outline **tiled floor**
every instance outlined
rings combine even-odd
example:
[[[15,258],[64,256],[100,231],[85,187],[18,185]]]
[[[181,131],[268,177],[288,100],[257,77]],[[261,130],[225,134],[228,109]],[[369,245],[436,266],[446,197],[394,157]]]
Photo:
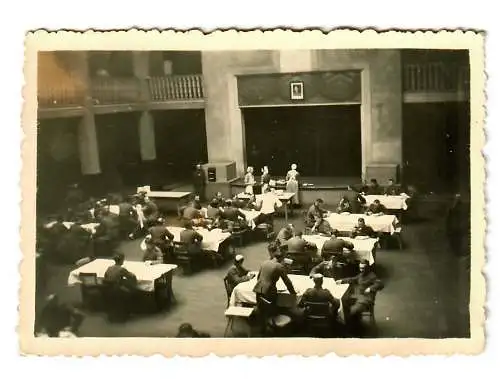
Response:
[[[451,252],[445,239],[443,212],[436,212],[434,219],[416,223],[410,223],[403,228],[404,250],[394,248],[379,250],[377,254],[377,272],[387,286],[377,297],[376,316],[379,331],[378,336],[383,338],[402,337],[431,338],[466,337],[468,333],[468,308],[466,274],[466,264]],[[224,313],[226,302],[226,296],[222,280],[231,263],[227,263],[224,267],[207,269],[186,277],[180,272],[174,276],[173,287],[178,303],[170,309],[160,314],[138,316],[123,324],[109,324],[103,314],[88,314],[80,330],[82,337],[110,337],[114,336],[139,337],[173,337],[182,322],[190,322],[197,328],[217,337],[223,336],[225,325]],[[80,302],[79,287],[66,287],[67,277],[72,267],[50,267],[50,276],[48,291],[59,293],[62,298],[70,302]],[[245,264],[249,269],[257,270],[260,264],[267,256],[266,243],[259,242],[249,244],[238,251],[245,256]],[[140,260],[139,241],[127,241],[121,247],[127,259]],[[284,219],[277,219],[277,229]],[[295,219],[295,224],[300,225],[302,221]]]

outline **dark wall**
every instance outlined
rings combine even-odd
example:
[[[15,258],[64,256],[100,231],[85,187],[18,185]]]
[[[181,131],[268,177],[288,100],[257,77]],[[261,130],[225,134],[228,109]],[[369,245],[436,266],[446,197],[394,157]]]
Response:
[[[49,210],[60,203],[60,199],[64,197],[67,189],[70,184],[78,182],[81,176],[81,170],[78,149],[78,127],[79,119],[75,118],[40,120],[37,132],[37,206],[39,210]]]
[[[434,191],[456,191],[467,192],[470,187],[470,153],[469,149],[470,131],[470,122],[469,103],[437,103],[407,104],[403,105],[403,137],[404,179],[407,184],[414,184],[423,190]]]
[[[174,180],[190,178],[195,164],[199,162],[203,163],[207,162],[207,142],[204,110],[200,109],[194,109],[190,110],[179,110],[161,111],[153,112],[155,127],[157,158],[160,173],[166,184],[170,180]]]
[[[141,173],[140,169],[141,161],[138,127],[140,114],[137,111],[132,113],[123,113],[100,115],[96,115],[95,121],[96,123],[98,146],[102,177],[109,189],[119,188],[123,185],[134,185],[142,180],[139,177]]]
[[[164,76],[163,61],[168,60],[172,62],[172,75],[179,75],[202,74],[202,68],[201,51],[150,51],[149,66],[150,76]]]
[[[91,75],[95,75],[99,69],[104,69],[113,77],[134,77],[133,64],[133,57],[131,51],[112,51],[110,52],[91,52],[89,55],[89,71]]]
[[[277,175],[284,175],[288,170],[291,163],[297,163],[302,176],[318,176],[361,177],[361,138],[360,107],[355,105],[349,106],[313,106],[262,108],[248,108],[243,110],[246,138],[247,163],[259,170],[264,165],[268,165],[273,173]]]

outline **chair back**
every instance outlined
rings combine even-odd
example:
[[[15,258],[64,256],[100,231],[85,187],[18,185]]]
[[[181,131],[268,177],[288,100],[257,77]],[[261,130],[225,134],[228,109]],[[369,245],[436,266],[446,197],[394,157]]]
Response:
[[[95,273],[81,273],[79,274],[79,278],[80,280],[82,285],[87,287],[92,286],[96,286],[98,285],[97,278],[97,274]]]
[[[331,313],[330,308],[330,304],[327,302],[305,302],[304,304],[305,310],[305,314],[306,318],[319,319],[324,319],[329,318]]]
[[[223,277],[225,278],[223,280],[226,293],[227,299],[227,306],[229,306],[230,299],[232,291],[229,281],[227,277]]]
[[[293,261],[293,262],[289,267],[288,272],[294,274],[308,274],[308,270],[312,260],[310,254],[300,253],[291,253],[293,254],[288,253],[285,257]]]

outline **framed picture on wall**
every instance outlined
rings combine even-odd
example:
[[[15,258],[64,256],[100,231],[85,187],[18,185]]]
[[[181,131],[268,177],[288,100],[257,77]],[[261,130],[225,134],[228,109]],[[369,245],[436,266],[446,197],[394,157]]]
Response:
[[[303,82],[291,82],[290,85],[290,96],[292,100],[303,100],[304,98]]]

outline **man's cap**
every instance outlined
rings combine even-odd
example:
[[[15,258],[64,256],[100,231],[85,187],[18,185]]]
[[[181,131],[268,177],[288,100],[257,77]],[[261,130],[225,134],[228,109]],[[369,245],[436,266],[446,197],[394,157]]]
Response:
[[[235,256],[234,260],[237,262],[243,261],[244,260],[244,256],[239,254]]]
[[[317,280],[319,280],[323,279],[323,275],[319,273],[314,274],[312,275],[312,279],[316,281]]]

